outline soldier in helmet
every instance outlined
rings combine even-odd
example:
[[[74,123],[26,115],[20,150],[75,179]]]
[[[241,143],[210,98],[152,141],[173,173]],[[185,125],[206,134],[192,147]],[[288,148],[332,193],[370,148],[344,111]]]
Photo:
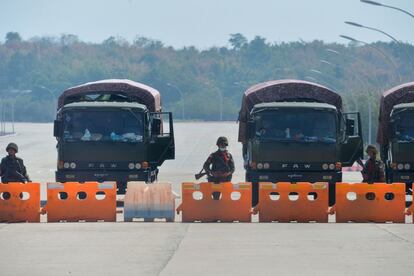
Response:
[[[10,143],[6,148],[8,155],[1,160],[0,169],[0,175],[2,183],[15,182],[30,182],[29,176],[27,174],[26,168],[21,158],[16,157],[16,153],[18,152],[18,146],[14,143]]]
[[[212,153],[205,162],[203,166],[204,169],[207,174],[209,182],[230,182],[235,169],[234,162],[232,155],[227,151],[228,141],[226,137],[219,137],[216,144],[218,147],[217,151]]]
[[[358,163],[364,168],[361,172],[363,177],[363,182],[369,183],[380,182],[385,182],[384,165],[382,161],[377,159],[377,155],[378,151],[374,145],[368,145],[366,149],[366,153],[368,154],[369,159],[367,160],[365,164],[363,164],[361,160],[358,160]]]

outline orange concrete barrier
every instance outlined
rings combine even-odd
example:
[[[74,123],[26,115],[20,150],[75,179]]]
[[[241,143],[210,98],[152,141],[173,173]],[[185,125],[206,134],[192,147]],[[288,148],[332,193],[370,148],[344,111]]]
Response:
[[[128,182],[127,189],[124,201],[124,221],[127,222],[133,221],[134,218],[143,218],[145,222],[150,222],[157,218],[166,219],[167,222],[173,222],[175,217],[175,202],[176,196],[172,190],[171,183],[155,183],[147,184],[144,182]]]
[[[270,222],[274,221],[281,222],[289,222],[293,221],[302,222],[328,222],[329,193],[328,190],[329,188],[327,183],[317,183],[313,184],[306,182],[299,182],[294,184],[287,182],[281,182],[277,183],[259,183],[259,203],[252,211],[259,214],[259,222]]]
[[[386,222],[405,223],[405,183],[392,183],[394,184],[378,183],[371,184],[363,183],[357,183],[353,184],[347,183],[336,183],[336,204],[332,208],[331,213],[336,213],[336,222],[373,222],[382,223]]]
[[[105,221],[116,222],[116,183],[112,182],[96,183],[98,182],[87,182],[83,183],[73,182],[68,182],[66,183],[47,183],[47,203],[45,208],[44,208],[47,213],[47,218],[48,222],[56,222],[63,221],[72,222],[85,221],[89,222],[98,221]]]
[[[251,202],[252,192],[251,183],[245,183],[233,184],[229,182],[216,184],[207,182],[205,183],[182,183],[182,203],[177,209],[178,214],[182,211],[182,222],[189,222],[199,221],[204,222],[213,222],[217,221],[226,222],[232,222],[236,221],[243,222],[251,222]]]
[[[0,222],[40,222],[40,183],[28,183],[0,183]]]

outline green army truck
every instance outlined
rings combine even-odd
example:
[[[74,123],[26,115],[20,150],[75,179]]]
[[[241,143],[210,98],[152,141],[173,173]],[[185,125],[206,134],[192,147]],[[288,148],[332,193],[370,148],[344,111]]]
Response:
[[[411,194],[411,189],[414,176],[414,82],[409,82],[393,88],[383,93],[380,103],[379,124],[378,126],[377,141],[380,145],[381,158],[386,165],[386,178],[389,183],[400,182],[406,183],[406,191]]]
[[[244,94],[239,117],[239,140],[243,145],[244,164],[246,171],[246,181],[253,182],[253,206],[258,203],[258,182],[328,182],[330,186],[330,204],[335,203],[335,183],[342,181],[342,166],[352,166],[355,161],[363,156],[363,145],[360,118],[359,113],[343,113],[341,96],[327,88],[314,83],[297,80],[278,80],[258,84],[249,88]]]
[[[56,176],[57,182],[116,181],[120,193],[125,192],[127,181],[141,181],[152,182],[157,179],[158,167],[162,165],[165,160],[174,159],[175,155],[172,113],[161,112],[161,102],[160,93],[153,88],[146,85],[128,80],[103,80],[69,88],[59,98],[57,115],[54,125],[54,135],[57,140],[57,146],[58,158]],[[166,132],[164,125],[169,126]]]

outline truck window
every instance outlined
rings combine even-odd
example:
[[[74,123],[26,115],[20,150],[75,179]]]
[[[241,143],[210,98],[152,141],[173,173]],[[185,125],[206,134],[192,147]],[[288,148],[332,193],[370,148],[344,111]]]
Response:
[[[85,110],[71,110],[73,111],[68,111],[63,114],[63,123],[64,125],[63,140],[68,142],[83,141],[107,141],[130,142],[142,142],[143,138],[144,125],[143,122],[143,113],[130,111],[130,110],[103,111]]]
[[[335,113],[315,110],[279,110],[277,111],[265,111],[260,113],[256,118],[258,119],[256,125],[256,136],[263,140],[291,141],[308,142],[336,143],[336,120]]]
[[[398,114],[398,116],[395,121],[395,125],[396,137],[398,141],[403,142],[409,142],[414,141],[414,112],[402,112]]]

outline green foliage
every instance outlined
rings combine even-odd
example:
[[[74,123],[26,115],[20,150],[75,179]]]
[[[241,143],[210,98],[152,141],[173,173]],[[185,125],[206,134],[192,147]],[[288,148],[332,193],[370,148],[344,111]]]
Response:
[[[165,110],[173,110],[176,118],[181,118],[183,106],[185,110],[185,119],[216,120],[220,119],[220,104],[223,100],[223,120],[236,120],[243,93],[248,87],[260,82],[276,79],[295,79],[312,80],[338,91],[344,98],[346,110],[360,110],[364,123],[363,127],[366,138],[368,134],[367,127],[369,116],[367,106],[371,102],[373,129],[376,129],[380,93],[403,82],[412,81],[414,77],[414,61],[414,46],[407,44],[385,43],[380,42],[361,46],[353,44],[345,45],[333,43],[327,44],[322,41],[269,43],[263,37],[257,36],[249,42],[241,33],[231,34],[229,38],[229,47],[217,47],[201,50],[191,46],[178,49],[166,46],[162,42],[139,36],[131,43],[121,37],[111,37],[98,44],[81,42],[77,36],[68,34],[63,35],[59,38],[49,37],[37,37],[23,41],[18,33],[10,32],[6,35],[5,43],[0,43],[0,95],[2,100],[9,104],[15,102],[17,111],[16,120],[27,121],[51,121],[54,117],[52,110],[60,93],[68,87],[95,80],[110,78],[127,78],[153,86],[161,92]],[[373,140],[376,133],[372,132]]]

